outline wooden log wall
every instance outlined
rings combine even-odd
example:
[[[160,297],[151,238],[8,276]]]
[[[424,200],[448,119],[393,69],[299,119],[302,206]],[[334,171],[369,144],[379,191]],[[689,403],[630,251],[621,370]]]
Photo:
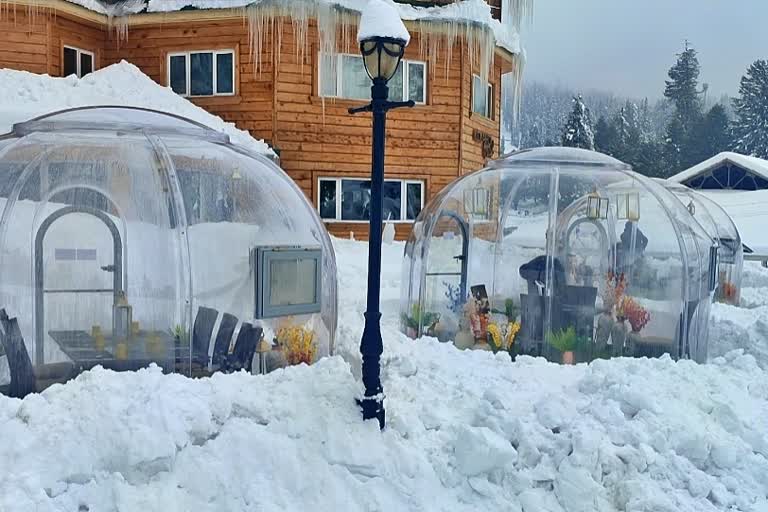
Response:
[[[102,55],[106,42],[107,35],[106,27],[90,22],[70,18],[43,7],[35,8],[5,4],[0,9],[0,67],[21,70],[54,76],[62,76],[63,46],[71,46],[94,53],[94,65],[96,69],[103,66]]]
[[[15,10],[4,9],[0,24],[0,66],[60,76],[62,71],[63,45],[69,45],[94,52],[96,69],[126,59],[161,85],[167,85],[167,54],[180,51],[234,49],[236,57],[235,95],[191,99],[193,102],[269,143],[279,151],[282,166],[316,205],[319,177],[369,177],[371,161],[371,114],[351,116],[346,109],[364,102],[323,98],[318,93],[318,64],[317,29],[313,22],[309,28],[310,48],[297,43],[290,19],[283,20],[279,51],[275,33],[264,35],[258,71],[252,62],[247,25],[241,17],[195,20],[193,13],[184,13],[160,24],[130,26],[127,40],[120,41],[103,26],[59,12],[33,16],[24,6]],[[391,112],[388,117],[386,171],[387,178],[423,180],[425,187],[425,204],[445,186],[459,176],[483,167],[490,157],[497,157],[500,140],[502,62],[498,55],[490,77],[493,88],[493,114],[491,119],[472,113],[472,76],[480,70],[471,68],[466,46],[459,40],[453,45],[450,64],[448,50],[443,43],[435,55],[419,56],[419,34],[415,33],[405,56],[406,60],[427,60],[427,104]],[[328,222],[329,231],[338,236],[366,239],[368,227],[366,223]],[[395,228],[399,239],[407,237],[412,223],[398,223]],[[339,47],[348,47],[356,54],[355,30],[349,30],[350,41],[340,41]],[[492,140],[494,149],[491,155],[483,151],[484,144],[478,137]]]

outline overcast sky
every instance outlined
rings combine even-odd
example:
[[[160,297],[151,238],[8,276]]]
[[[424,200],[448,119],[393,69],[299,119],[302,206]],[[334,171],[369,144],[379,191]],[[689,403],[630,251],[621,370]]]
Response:
[[[739,81],[749,64],[759,58],[768,59],[768,0],[534,0],[533,24],[526,28],[523,41],[528,57],[525,79],[565,85],[582,90],[595,89],[611,91],[623,96],[657,98],[661,96],[669,67],[673,65],[687,38],[697,50],[701,67],[701,82],[710,83],[710,93],[716,97],[726,93],[733,95],[738,92]]]

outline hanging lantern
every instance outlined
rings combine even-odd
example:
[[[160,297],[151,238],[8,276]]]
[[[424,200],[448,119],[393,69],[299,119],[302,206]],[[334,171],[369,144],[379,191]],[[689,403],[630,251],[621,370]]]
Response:
[[[610,199],[601,197],[597,192],[593,192],[588,196],[587,205],[587,218],[594,220],[605,220],[608,218],[609,200]]]
[[[466,213],[477,219],[488,219],[490,216],[491,191],[480,183],[480,186],[464,191],[464,208]]]
[[[634,193],[620,194],[617,198],[617,218],[621,220],[638,221],[640,217],[640,202],[639,193]]]

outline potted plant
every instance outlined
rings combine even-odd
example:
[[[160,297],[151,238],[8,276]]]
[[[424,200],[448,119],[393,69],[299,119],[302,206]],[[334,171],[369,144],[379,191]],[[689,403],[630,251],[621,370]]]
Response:
[[[411,315],[401,314],[401,321],[406,331],[407,336],[414,339],[418,336],[419,328],[423,327],[423,332],[429,335],[433,335],[435,326],[441,317],[438,313],[432,313],[428,312],[422,313],[421,308],[419,304],[413,304],[411,311]]]
[[[578,339],[575,328],[572,326],[562,330],[547,333],[546,338],[546,342],[562,354],[562,363],[570,365],[575,364],[575,357],[574,353],[578,345]]]

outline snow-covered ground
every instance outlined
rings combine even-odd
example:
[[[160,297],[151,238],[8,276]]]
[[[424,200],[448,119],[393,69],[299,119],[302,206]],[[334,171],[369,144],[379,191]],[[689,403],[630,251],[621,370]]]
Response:
[[[156,370],[118,374],[98,369],[21,401],[0,396],[0,511],[154,510],[179,511],[377,510],[574,512],[579,511],[705,511],[724,510],[766,512],[768,506],[768,375],[752,355],[732,351],[706,365],[668,360],[613,360],[566,368],[527,357],[512,365],[507,357],[486,352],[462,352],[433,340],[414,342],[397,333],[402,243],[385,246],[382,292],[384,340],[383,381],[387,397],[388,428],[381,434],[374,422],[362,423],[353,399],[360,391],[357,345],[362,330],[365,290],[366,244],[335,239],[339,265],[340,323],[337,355],[310,367],[295,367],[258,377],[242,374],[194,380]],[[765,344],[762,325],[768,325],[768,301],[746,292],[754,310],[716,307],[712,344],[718,351],[729,321]],[[749,266],[745,275],[750,288],[768,288],[768,270]]]

